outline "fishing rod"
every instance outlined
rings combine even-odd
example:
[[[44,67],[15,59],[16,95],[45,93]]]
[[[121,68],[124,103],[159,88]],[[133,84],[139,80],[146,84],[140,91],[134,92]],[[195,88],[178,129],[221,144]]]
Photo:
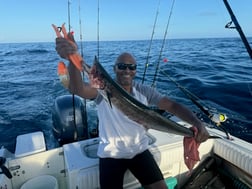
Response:
[[[207,114],[207,116],[216,126],[221,128],[225,133],[227,137],[227,139],[231,139],[231,138],[228,132],[222,124],[224,122],[227,120],[227,116],[225,114],[221,113],[211,113],[209,110],[209,108],[207,108],[199,102],[200,100],[198,97],[185,88],[176,81],[173,79],[172,79],[170,75],[161,69],[159,70],[171,81],[189,98],[206,116]]]
[[[84,52],[83,43],[82,32],[82,28],[81,13],[81,4],[80,0],[79,1],[78,9],[79,15],[79,25],[80,41],[81,52],[81,56],[83,59],[83,53],[84,55],[83,50]],[[83,102],[84,100],[84,126],[85,124],[87,128],[88,127],[87,114],[87,108],[85,107],[87,107],[86,103],[87,105],[86,101],[87,101],[84,97]],[[82,71],[83,79],[84,81],[84,71]]]
[[[80,39],[81,53],[82,58],[83,56],[83,42],[82,33],[82,29],[81,14],[81,5],[80,0],[79,1],[78,11],[79,15],[79,25]]]
[[[228,23],[225,27],[226,28],[233,29],[235,28],[238,32],[243,42],[250,57],[252,60],[252,50],[242,30],[242,29],[239,24],[238,21],[235,16],[227,0],[223,0],[224,3],[231,17],[231,19],[232,21]],[[230,26],[232,23],[233,22],[235,26],[236,27],[230,27]]]
[[[99,37],[100,39],[99,32],[100,34],[99,27],[100,23],[99,25],[100,19],[100,5],[99,0],[97,0],[97,57],[99,61],[99,57],[100,45],[100,41]]]
[[[71,5],[70,0],[68,0],[68,30],[70,33],[71,29],[71,16],[70,5],[70,3]]]
[[[76,111],[75,102],[75,96],[76,95],[72,94],[72,99],[73,111],[73,115],[74,131],[74,140],[77,140],[78,138],[78,132],[76,122],[76,113],[75,109]],[[71,15],[70,4],[71,6],[70,0],[68,0],[68,31],[70,34],[71,30]]]
[[[165,31],[164,36],[162,43],[162,46],[161,47],[159,56],[158,61],[155,72],[154,77],[152,84],[152,87],[154,87],[157,75],[158,69],[159,71],[159,66],[162,54],[166,39],[166,37],[169,25],[172,13],[173,8],[174,6],[175,0],[173,0],[170,12],[167,23]]]
[[[146,60],[145,67],[142,80],[142,85],[144,82],[144,81],[147,69],[149,65],[149,58],[150,52],[152,45],[153,38],[155,29],[158,16],[159,12],[160,0],[159,1],[157,9],[154,23],[152,33],[150,42],[148,50],[148,52]]]

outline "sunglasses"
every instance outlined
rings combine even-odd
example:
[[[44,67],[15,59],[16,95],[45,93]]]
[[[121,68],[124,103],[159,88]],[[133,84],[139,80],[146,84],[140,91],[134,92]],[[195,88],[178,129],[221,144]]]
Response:
[[[128,64],[122,63],[118,63],[116,64],[118,69],[121,70],[126,70],[127,68],[132,71],[135,70],[136,70],[137,66],[136,64]]]

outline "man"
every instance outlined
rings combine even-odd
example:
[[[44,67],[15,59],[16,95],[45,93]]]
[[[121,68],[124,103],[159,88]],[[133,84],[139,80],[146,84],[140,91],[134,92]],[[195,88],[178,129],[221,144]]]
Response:
[[[146,135],[146,129],[137,123],[128,118],[119,110],[114,105],[112,109],[110,105],[98,92],[97,89],[92,87],[89,83],[84,83],[78,69],[70,62],[68,69],[70,78],[69,91],[87,99],[95,99],[97,104],[99,123],[99,132],[100,142],[98,150],[98,155],[100,159],[99,167],[100,173],[100,187],[103,189],[119,189],[123,187],[123,180],[124,174],[128,168],[139,181],[144,188],[163,189],[167,188],[162,174],[158,166],[148,148],[148,138]],[[167,111],[198,128],[198,133],[195,137],[197,142],[203,142],[207,139],[209,135],[206,129],[198,118],[189,110],[185,107],[173,101],[167,97],[162,95],[154,89],[147,86],[144,86],[133,81],[136,74],[137,63],[134,57],[128,53],[121,53],[115,61],[114,70],[116,76],[115,80],[120,85],[132,96],[146,105],[156,105],[159,109]],[[59,55],[63,58],[67,58],[69,54],[77,53],[77,47],[64,38],[56,38],[56,49]],[[73,39],[70,34],[69,38]]]

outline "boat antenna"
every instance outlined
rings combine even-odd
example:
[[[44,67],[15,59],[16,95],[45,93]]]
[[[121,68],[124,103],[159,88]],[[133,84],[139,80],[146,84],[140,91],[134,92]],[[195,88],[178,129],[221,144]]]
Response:
[[[173,0],[172,3],[172,4],[169,16],[168,18],[166,27],[163,39],[162,44],[159,55],[157,64],[155,72],[154,77],[152,84],[152,88],[153,87],[155,86],[156,76],[157,78],[157,73],[159,69],[159,66],[161,58],[165,43],[166,39],[167,32],[168,30],[171,17],[173,8],[174,6],[175,0]]]
[[[158,16],[159,12],[160,0],[159,0],[157,9],[154,23],[152,33],[150,42],[147,55],[146,60],[145,67],[142,80],[142,84],[144,83],[146,72],[149,65],[149,58],[150,52],[152,45],[152,44],[154,33],[156,26]]]
[[[252,50],[242,30],[242,29],[239,24],[238,21],[235,16],[227,0],[223,0],[224,3],[231,17],[231,19],[232,21],[226,24],[225,28],[232,29],[236,29],[238,32],[243,42],[250,57],[252,60]],[[232,23],[233,22],[235,26],[236,27],[230,27],[230,26]]]
[[[183,92],[185,96],[186,96],[202,111],[216,126],[224,131],[226,135],[227,139],[231,139],[231,138],[228,132],[223,125],[223,123],[227,120],[227,116],[223,113],[211,113],[208,108],[198,101],[201,99],[194,94],[178,83],[178,82],[171,78],[171,76],[166,72],[161,69],[159,70],[173,83]]]

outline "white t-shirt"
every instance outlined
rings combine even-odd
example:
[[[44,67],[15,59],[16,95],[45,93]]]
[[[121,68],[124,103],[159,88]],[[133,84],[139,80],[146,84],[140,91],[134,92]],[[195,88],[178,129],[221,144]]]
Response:
[[[149,140],[146,134],[146,129],[139,124],[131,120],[126,116],[118,109],[114,105],[112,109],[111,106],[102,96],[103,95],[98,95],[96,99],[98,112],[99,124],[99,132],[100,142],[97,155],[101,157],[122,158],[129,159],[142,152],[149,148]],[[141,102],[146,105],[156,105],[163,96],[152,88],[133,82],[132,96]]]

